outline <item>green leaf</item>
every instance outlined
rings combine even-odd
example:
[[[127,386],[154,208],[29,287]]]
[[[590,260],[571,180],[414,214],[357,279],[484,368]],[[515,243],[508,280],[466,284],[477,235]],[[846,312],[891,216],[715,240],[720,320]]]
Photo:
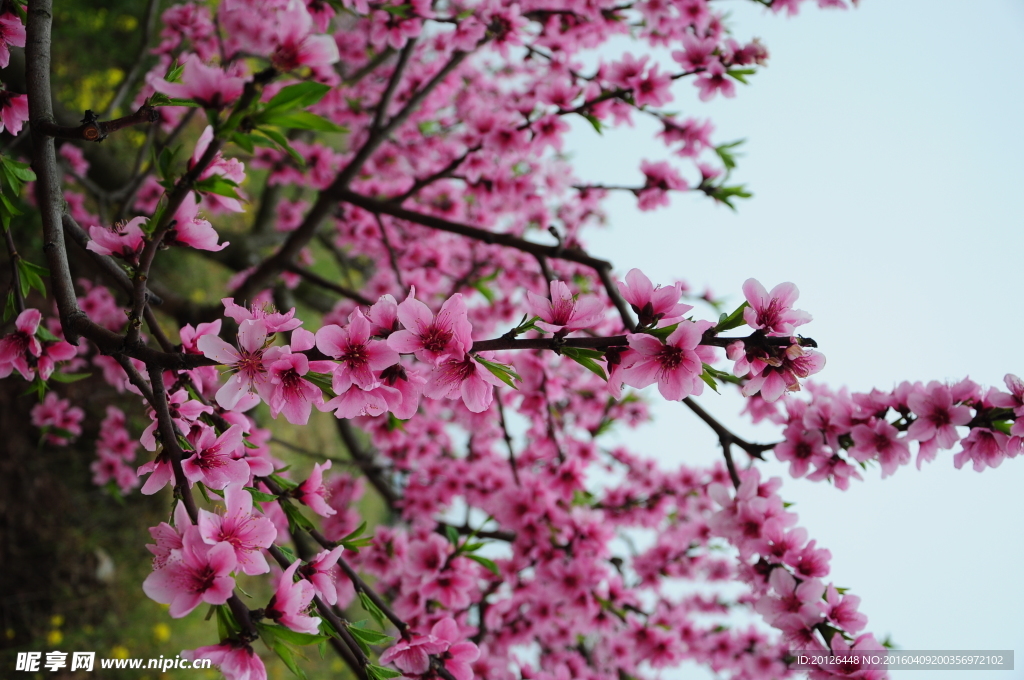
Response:
[[[590,113],[580,113],[592,126],[599,135],[603,135],[602,125],[600,121],[597,117]]]
[[[172,83],[180,82],[181,76],[185,65],[179,65],[177,59],[174,59],[166,72],[164,78],[167,82]]]
[[[282,499],[279,504],[285,513],[292,529],[297,527],[307,531],[311,531],[315,528],[311,521],[303,515],[301,511],[289,501]]]
[[[236,199],[240,198],[236,189],[239,185],[235,182],[219,175],[213,175],[213,176],[195,183],[194,189],[202,193],[209,193]]]
[[[305,633],[292,630],[283,626],[267,624],[261,624],[260,629],[261,635],[266,629],[271,629],[272,635],[291,644],[302,646],[317,644],[328,639],[327,635]]]
[[[41,324],[36,331],[36,336],[41,340],[48,342],[59,342],[61,338],[59,338],[43,326]]]
[[[472,354],[474,359],[481,364],[508,386],[514,389],[519,389],[514,385],[513,379],[520,382],[522,381],[521,377],[513,370],[511,366],[494,362],[484,359],[476,354]]]
[[[291,111],[277,111],[265,112],[254,119],[257,125],[272,125],[292,129],[311,130],[325,132],[345,132],[346,129],[322,117],[304,110],[293,110]]]
[[[744,84],[750,84],[745,77],[756,73],[756,69],[730,69],[726,71],[729,76]]]
[[[719,392],[715,379],[706,371],[705,371],[700,374],[700,378],[713,390],[717,393]]]
[[[389,680],[393,678],[401,677],[403,674],[395,670],[371,664],[367,666],[367,673],[375,679],[373,680]]]
[[[6,157],[2,157],[4,167],[19,179],[25,182],[34,181],[38,178],[28,163],[23,163]]]
[[[252,487],[244,487],[251,495],[254,501],[267,502],[277,500],[277,495],[266,493]]]
[[[15,304],[15,295],[12,289],[8,294],[3,314],[3,322],[7,322],[14,314],[16,309]]]
[[[296,151],[291,147],[287,139],[278,131],[268,128],[257,128],[256,132],[268,138],[279,148],[285,151],[297,162],[300,167],[306,167],[305,159]]]
[[[73,383],[87,378],[91,376],[91,373],[53,373],[50,379],[61,383]]]
[[[359,525],[359,527],[349,534],[341,538],[340,541],[352,540],[359,536],[363,533],[367,526],[367,522],[365,521]]]
[[[465,557],[479,563],[490,571],[496,576],[501,576],[500,571],[497,565],[491,560],[482,556],[473,554],[466,554]]]
[[[718,323],[712,331],[716,334],[736,328],[745,324],[743,315],[746,308],[749,307],[749,303],[745,301],[731,313],[727,315],[723,314]]]
[[[744,185],[738,185],[736,186],[715,186],[711,187],[706,190],[708,194],[717,201],[725,204],[731,209],[735,211],[735,206],[732,199],[739,198],[749,198],[754,195],[747,191]]]
[[[264,112],[294,108],[305,108],[317,103],[330,91],[330,87],[320,83],[308,81],[287,86],[281,89],[266,105]]]
[[[735,155],[733,152],[734,149],[744,143],[745,140],[737,140],[737,141],[717,146],[714,150],[721,160],[726,170],[733,170],[736,166]]]
[[[305,379],[321,389],[326,394],[333,399],[336,395],[332,388],[332,377],[330,374],[314,372],[310,371],[305,374]]]
[[[31,289],[35,289],[45,296],[46,290],[43,280],[40,275],[40,272],[44,272],[47,277],[50,273],[44,268],[32,264],[20,258],[17,262],[20,278],[22,297],[27,297]]]
[[[410,17],[409,12],[413,7],[409,4],[405,4],[401,5],[395,5],[385,6],[380,8],[392,15],[402,19],[406,19]]]
[[[148,101],[149,105],[154,107],[171,106],[183,106],[193,108],[199,108],[201,105],[193,99],[177,98],[170,97],[158,92],[150,96]]]
[[[560,349],[562,354],[572,359],[598,376],[603,380],[607,381],[608,379],[603,367],[595,361],[596,358],[603,357],[603,353],[583,348],[564,347]],[[596,353],[596,357],[591,353]]]
[[[253,136],[245,133],[237,132],[232,133],[231,141],[248,153],[253,154],[255,151],[255,142]]]
[[[458,545],[459,537],[457,529],[453,526],[449,525],[445,525],[445,531],[446,535],[449,541],[453,545]]]
[[[292,481],[279,476],[277,473],[285,472],[288,468],[287,467],[276,470],[273,474],[272,473],[269,478],[286,491],[288,491],[297,488],[298,484]]]
[[[375,619],[381,628],[385,628],[385,618],[383,613],[369,597],[366,593],[360,590],[358,594],[361,607]]]
[[[349,624],[348,629],[352,636],[368,645],[380,646],[386,644],[394,639],[393,637],[381,632],[357,627]]]
[[[663,341],[667,339],[678,327],[678,323],[669,326],[651,329],[644,331],[644,332],[657,338]]]

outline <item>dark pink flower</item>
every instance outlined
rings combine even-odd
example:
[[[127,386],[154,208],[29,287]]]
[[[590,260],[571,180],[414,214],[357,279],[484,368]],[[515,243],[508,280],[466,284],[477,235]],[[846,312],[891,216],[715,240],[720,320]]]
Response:
[[[955,427],[966,425],[971,419],[970,408],[961,405],[954,407],[951,390],[948,386],[932,381],[923,392],[912,392],[907,398],[907,404],[917,417],[907,430],[908,437],[923,442],[934,439],[941,448],[951,449],[960,438]]]
[[[881,465],[883,478],[893,474],[899,466],[909,463],[911,455],[905,438],[900,438],[898,429],[883,419],[879,418],[872,424],[864,424],[856,425],[850,433],[855,445],[849,449],[850,456],[856,460],[863,462],[877,457]]]
[[[336,394],[341,394],[354,384],[366,391],[372,389],[380,384],[374,373],[398,363],[400,355],[381,340],[371,340],[372,327],[370,322],[357,308],[349,317],[349,325],[343,328],[333,324],[322,327],[316,334],[316,346],[322,353],[340,361],[333,373],[332,388]]]
[[[954,455],[954,466],[958,469],[962,468],[965,462],[972,461],[975,471],[981,472],[987,467],[994,468],[998,467],[1007,455],[1010,437],[1001,432],[978,427],[973,429],[961,442],[963,450]]]
[[[282,411],[290,424],[307,424],[313,404],[323,404],[323,395],[321,389],[302,377],[309,372],[310,362],[304,354],[292,353],[285,348],[286,352],[279,355],[278,359],[269,367],[269,375],[272,386],[268,401],[272,417],[276,418]]]
[[[72,407],[69,399],[60,399],[55,392],[48,392],[42,401],[31,409],[31,423],[38,428],[47,428],[59,430],[61,432],[48,432],[46,438],[49,443],[56,445],[66,445],[72,439],[81,434],[81,422],[86,415],[80,407]]]
[[[683,291],[680,283],[665,287],[659,286],[655,287],[649,279],[638,269],[632,269],[627,274],[624,281],[617,282],[618,288],[623,297],[631,306],[634,312],[638,314],[640,326],[649,326],[660,322],[667,325],[680,321],[685,313],[694,307],[679,301]]]
[[[704,384],[700,377],[703,372],[703,361],[712,361],[711,348],[701,347],[700,343],[704,331],[712,327],[713,323],[705,321],[696,322],[682,321],[663,343],[653,336],[645,334],[631,334],[627,336],[630,347],[638,354],[637,358],[622,371],[622,382],[633,387],[643,388],[656,382],[663,397],[672,401],[678,401],[692,394],[701,394]]]
[[[550,299],[527,291],[527,307],[530,313],[541,318],[534,324],[546,332],[569,332],[592,327],[600,321],[603,311],[603,303],[595,296],[588,296],[580,299],[572,293],[565,282],[557,280],[549,282]]]
[[[405,300],[397,306],[398,317],[405,329],[391,334],[387,340],[389,347],[402,354],[414,353],[421,361],[437,365],[448,359],[459,361],[472,346],[472,331],[462,294],[456,294],[444,302],[436,318],[425,304],[415,298],[415,288]]]
[[[702,101],[708,101],[714,97],[716,93],[721,92],[724,97],[731,98],[735,96],[735,85],[727,74],[726,69],[719,60],[713,59],[708,65],[703,73],[693,84],[699,89],[699,96]]]
[[[183,471],[190,483],[201,482],[211,489],[222,490],[230,484],[243,485],[248,482],[250,475],[249,467],[245,461],[235,457],[242,444],[243,431],[240,425],[233,425],[219,436],[212,427],[201,425],[197,428],[193,428],[188,437],[194,449],[194,454],[182,462]]]
[[[423,388],[423,394],[430,398],[462,399],[468,409],[476,414],[485,411],[491,406],[493,393],[492,386],[502,386],[502,381],[471,356],[467,355],[459,360],[450,360],[436,366]]]

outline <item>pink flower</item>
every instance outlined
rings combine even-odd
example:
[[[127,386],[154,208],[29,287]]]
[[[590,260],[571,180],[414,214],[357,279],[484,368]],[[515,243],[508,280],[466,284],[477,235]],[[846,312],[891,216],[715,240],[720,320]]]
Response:
[[[315,635],[319,633],[319,619],[305,614],[316,593],[313,585],[306,580],[294,581],[295,574],[301,563],[296,560],[284,571],[279,580],[276,591],[265,611],[265,616],[284,626],[296,631]]]
[[[218,235],[209,221],[198,217],[199,204],[193,192],[189,192],[175,214],[174,226],[166,232],[163,242],[168,245],[190,246],[196,249],[217,252],[228,246],[229,241],[217,245]]]
[[[683,51],[672,51],[671,57],[689,71],[694,71],[707,68],[713,60],[713,54],[717,48],[717,41],[711,37],[701,38],[689,33],[683,33],[682,38]]]
[[[656,286],[638,269],[634,268],[627,273],[624,283],[620,281],[616,283],[620,292],[638,316],[640,326],[650,326],[659,322],[667,325],[680,321],[685,313],[691,310],[693,306],[679,302],[682,292],[682,284],[678,283],[668,287]]]
[[[191,660],[204,659],[210,659],[213,664],[219,668],[226,680],[267,680],[267,675],[265,667],[261,659],[248,644],[232,640],[226,640],[220,644],[203,647],[193,650],[185,650],[181,652],[182,658]]]
[[[323,396],[320,389],[302,377],[309,372],[310,364],[305,354],[297,354],[286,351],[270,366],[269,373],[272,389],[268,401],[272,417],[276,418],[282,411],[290,424],[307,424],[313,403],[323,404]]]
[[[327,518],[338,512],[328,504],[326,500],[327,490],[323,482],[323,472],[330,469],[333,462],[329,460],[322,464],[315,464],[309,477],[292,492],[293,496],[300,502],[306,505],[319,515]]]
[[[824,438],[819,430],[805,430],[799,427],[791,427],[786,429],[785,434],[786,439],[775,447],[774,452],[778,460],[785,462],[790,462],[790,475],[796,478],[806,475],[811,464],[817,466],[826,462],[828,457],[824,448]]]
[[[435,367],[423,389],[423,394],[430,398],[462,399],[468,409],[475,413],[481,413],[489,408],[492,400],[492,386],[502,386],[502,381],[471,356],[467,355],[459,360],[449,360]]]
[[[245,179],[245,167],[243,163],[234,158],[224,159],[221,152],[217,152],[212,160],[201,173],[198,179],[203,180],[217,175],[240,185]],[[245,212],[238,199],[211,193],[205,193],[204,200],[212,208],[217,208],[234,212]],[[190,170],[204,156],[213,138],[213,126],[207,126],[197,141],[195,149],[189,163]],[[242,195],[239,189],[235,191]]]
[[[153,564],[154,570],[161,569],[166,565],[173,555],[177,555],[183,547],[182,535],[179,530],[183,531],[192,525],[184,503],[178,501],[175,506],[173,513],[174,527],[162,521],[158,526],[148,529],[156,544],[147,544],[146,548],[154,555]]]
[[[745,322],[752,328],[765,330],[768,335],[783,336],[791,335],[795,327],[809,322],[813,317],[802,310],[791,309],[799,294],[797,287],[791,283],[780,283],[769,292],[755,279],[751,278],[744,283],[742,288],[749,306],[743,312]]]
[[[299,574],[311,583],[320,597],[329,605],[336,605],[338,597],[335,579],[335,567],[343,551],[343,547],[339,546],[329,551],[325,550],[319,553],[311,560],[299,569]]]
[[[225,316],[231,318],[240,325],[246,320],[262,320],[267,333],[288,332],[302,325],[303,321],[294,318],[295,312],[294,308],[285,313],[277,312],[270,303],[263,305],[255,303],[249,308],[243,307],[235,303],[233,298],[223,298],[221,301],[225,308]]]
[[[236,582],[230,575],[236,564],[235,552],[230,544],[222,543],[212,546],[203,542],[198,530],[189,524],[183,534],[181,551],[172,551],[165,564],[147,577],[142,586],[147,596],[157,602],[170,605],[169,613],[172,618],[184,617],[204,601],[210,604],[224,604],[231,596]]]
[[[382,370],[399,362],[399,354],[384,341],[370,339],[372,328],[369,320],[357,309],[349,316],[349,324],[345,329],[333,324],[323,327],[316,332],[316,346],[321,352],[339,361],[332,380],[332,388],[337,395],[345,392],[353,383],[364,390],[369,390],[380,384],[373,372]]]
[[[202,509],[199,512],[198,529],[204,541],[209,544],[227,543],[232,546],[237,560],[238,568],[244,573],[251,575],[267,573],[270,568],[261,550],[270,547],[276,538],[277,530],[269,519],[254,514],[252,497],[249,492],[242,488],[242,483],[234,483],[225,487],[224,492],[226,514],[218,515]]]
[[[642,388],[657,382],[662,396],[671,401],[678,401],[692,394],[702,394],[703,382],[699,377],[703,372],[703,361],[712,361],[711,349],[699,346],[704,331],[715,325],[707,321],[696,322],[682,321],[663,343],[655,337],[645,334],[631,334],[627,336],[630,347],[639,354],[638,358],[622,371],[622,381],[633,387]]]
[[[274,65],[277,69],[285,72],[294,70],[302,66],[315,67],[332,65],[340,59],[338,47],[333,37],[329,35],[312,35],[313,21],[304,3],[292,0],[285,11],[277,14],[277,39],[278,45],[271,58]]]
[[[966,425],[971,419],[970,409],[965,406],[954,406],[951,390],[948,386],[933,381],[927,385],[926,391],[911,393],[907,398],[907,404],[917,417],[907,430],[908,437],[923,442],[935,438],[938,445],[945,449],[951,449],[960,438],[955,427]]]
[[[431,630],[431,636],[449,645],[442,657],[444,666],[456,680],[471,680],[474,676],[471,664],[479,658],[480,652],[477,645],[467,640],[465,636],[460,633],[458,626],[453,618],[447,617],[435,623]]]
[[[721,92],[724,97],[731,98],[735,96],[735,85],[726,73],[726,69],[719,60],[715,59],[709,64],[704,72],[694,83],[699,90],[699,98],[703,101],[708,101],[714,97],[717,92]]]
[[[153,84],[154,90],[175,98],[194,99],[206,108],[220,109],[228,105],[240,96],[244,88],[245,82],[244,78],[228,76],[220,67],[206,65],[195,55],[190,55],[185,62],[180,83],[170,83],[163,79],[156,80]]]
[[[469,322],[466,308],[461,294],[456,294],[444,302],[435,318],[427,306],[415,298],[415,288],[398,307],[398,317],[405,328],[390,335],[387,340],[388,346],[397,352],[405,354],[412,353],[422,361],[438,365],[447,359],[461,361],[472,344],[472,327]]]
[[[453,610],[460,610],[469,606],[472,601],[470,594],[477,581],[470,573],[450,567],[433,576],[426,578],[420,586],[420,592],[425,599],[438,601],[443,607]]]
[[[550,299],[527,291],[527,306],[530,313],[541,318],[534,324],[539,328],[551,333],[560,332],[565,333],[594,326],[600,321],[603,311],[603,303],[595,296],[589,296],[579,300],[571,292],[565,282],[556,280],[549,283]]]
[[[851,434],[855,445],[849,449],[850,456],[856,460],[863,462],[877,457],[881,464],[883,477],[893,474],[899,466],[909,463],[911,456],[908,446],[904,438],[899,438],[899,431],[883,419],[879,418],[872,424],[859,424],[852,429]]]
[[[961,442],[963,450],[954,455],[954,466],[958,469],[962,468],[965,462],[972,461],[975,471],[981,472],[987,467],[994,468],[998,467],[1007,455],[1007,449],[1010,439],[1007,435],[1001,432],[984,428],[973,428],[969,434]]]
[[[181,463],[183,470],[190,483],[201,482],[210,488],[217,490],[223,489],[230,484],[244,485],[249,479],[250,475],[249,467],[245,461],[236,459],[235,455],[242,446],[242,426],[232,425],[218,437],[212,427],[201,425],[198,429],[193,428],[188,437],[189,441],[193,446],[195,453]]]
[[[41,403],[34,406],[31,411],[31,423],[38,428],[47,428],[58,431],[48,432],[46,438],[49,443],[56,445],[66,445],[72,439],[80,435],[82,431],[80,424],[86,414],[80,407],[71,407],[69,400],[59,398],[55,392],[48,392]]]
[[[665,161],[651,162],[644,160],[641,164],[641,170],[645,176],[645,186],[637,192],[638,206],[641,210],[650,210],[669,204],[668,191],[687,191],[688,185],[675,168]]]
[[[29,357],[38,358],[42,353],[42,346],[35,335],[42,317],[41,312],[33,308],[29,308],[20,313],[16,319],[15,324],[16,331],[0,339],[0,378],[10,375],[13,369],[17,369],[25,380],[31,380],[33,370],[29,363]]]
[[[116,224],[110,228],[98,226],[89,226],[89,233],[91,241],[86,245],[86,249],[104,255],[118,257],[136,265],[144,244],[144,233],[141,227],[149,221],[147,217],[136,217],[126,223]]]
[[[0,133],[4,130],[15,136],[21,131],[23,125],[29,118],[27,95],[20,95],[4,90],[0,90]]]
[[[0,68],[7,68],[10,60],[10,47],[24,47],[26,39],[26,30],[20,18],[15,14],[8,12],[0,16]]]
[[[430,660],[429,655],[442,653],[449,645],[447,641],[439,639],[432,635],[414,635],[408,640],[404,639],[400,640],[381,655],[379,661],[383,665],[392,663],[400,670],[407,674],[422,675],[430,669]]]
[[[239,328],[237,338],[239,349],[234,348],[216,335],[208,334],[200,336],[196,342],[196,347],[207,357],[233,368],[235,372],[217,393],[216,400],[221,407],[230,410],[235,409],[245,396],[257,392],[265,401],[269,401],[272,387],[268,369],[270,364],[277,360],[281,348],[267,348],[267,323],[262,319],[246,319],[239,322]],[[243,410],[255,404],[251,400],[246,400],[243,404]]]

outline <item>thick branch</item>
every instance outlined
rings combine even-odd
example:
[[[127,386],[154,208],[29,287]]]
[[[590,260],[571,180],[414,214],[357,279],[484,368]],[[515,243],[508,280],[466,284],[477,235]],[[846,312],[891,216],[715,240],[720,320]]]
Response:
[[[56,138],[97,142],[101,142],[111,133],[127,127],[142,124],[153,123],[159,120],[159,111],[147,103],[142,106],[133,114],[109,121],[99,121],[96,115],[90,110],[86,111],[81,125],[76,127],[61,126],[48,122],[43,121],[35,129],[43,134]]]

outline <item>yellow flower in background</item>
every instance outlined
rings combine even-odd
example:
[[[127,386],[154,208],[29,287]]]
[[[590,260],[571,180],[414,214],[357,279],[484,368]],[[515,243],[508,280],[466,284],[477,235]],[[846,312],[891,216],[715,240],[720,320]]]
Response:
[[[129,650],[125,647],[121,645],[115,645],[111,650],[110,654],[113,658],[124,659],[128,658],[130,654]]]
[[[16,635],[16,631],[15,630],[11,628],[7,628],[5,631],[5,635],[8,640],[14,639]]]
[[[165,642],[171,638],[171,628],[165,623],[159,623],[153,626],[153,633],[154,639],[158,642]]]
[[[48,633],[47,638],[47,642],[50,646],[54,646],[58,645],[62,642],[63,638],[63,633],[59,630],[53,630]]]
[[[64,617],[61,615],[53,615],[50,621],[53,628],[59,628],[63,625],[64,621]]]

